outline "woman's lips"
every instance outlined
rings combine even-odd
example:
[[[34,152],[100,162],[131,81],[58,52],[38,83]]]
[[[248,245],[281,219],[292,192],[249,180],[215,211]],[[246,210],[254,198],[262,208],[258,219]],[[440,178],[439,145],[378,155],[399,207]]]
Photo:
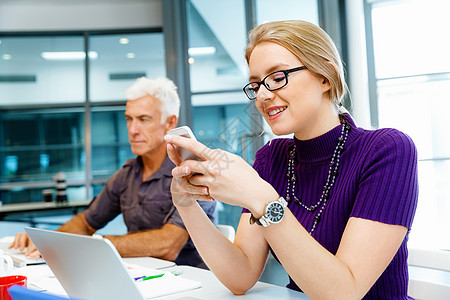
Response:
[[[269,118],[269,120],[273,120],[279,117],[282,113],[284,111],[287,109],[287,106],[284,106],[280,107],[272,107],[266,110],[266,112]]]

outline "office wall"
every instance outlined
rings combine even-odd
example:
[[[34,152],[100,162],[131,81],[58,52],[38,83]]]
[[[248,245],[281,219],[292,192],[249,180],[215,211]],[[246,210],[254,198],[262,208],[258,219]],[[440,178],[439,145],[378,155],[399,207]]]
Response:
[[[162,7],[161,0],[97,0],[93,1],[87,0],[0,0],[0,32],[20,31],[89,30],[100,29],[98,30],[155,27],[162,27]]]

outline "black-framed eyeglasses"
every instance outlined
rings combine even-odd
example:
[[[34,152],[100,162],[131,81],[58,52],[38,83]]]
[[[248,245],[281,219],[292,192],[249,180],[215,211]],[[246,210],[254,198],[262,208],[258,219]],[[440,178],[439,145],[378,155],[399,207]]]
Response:
[[[246,95],[250,100],[256,100],[256,95],[262,83],[269,91],[274,91],[280,89],[284,87],[288,84],[288,74],[292,72],[303,70],[308,68],[306,66],[298,67],[286,70],[282,70],[274,72],[266,76],[262,81],[258,82],[251,82],[246,85],[243,90]]]

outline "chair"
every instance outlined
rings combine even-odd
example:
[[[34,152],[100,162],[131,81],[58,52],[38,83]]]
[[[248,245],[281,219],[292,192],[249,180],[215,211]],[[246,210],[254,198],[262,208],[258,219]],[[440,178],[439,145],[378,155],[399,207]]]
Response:
[[[232,242],[234,242],[235,236],[235,231],[233,227],[229,225],[218,224],[217,227],[222,234],[226,237]]]
[[[409,248],[408,262],[410,277],[409,282],[408,295],[416,299],[421,299],[446,300],[450,299],[450,251],[413,248]]]

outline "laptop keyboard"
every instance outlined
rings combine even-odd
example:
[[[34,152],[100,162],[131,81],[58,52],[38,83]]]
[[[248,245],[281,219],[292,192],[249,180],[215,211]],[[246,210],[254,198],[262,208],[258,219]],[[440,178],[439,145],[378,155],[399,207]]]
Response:
[[[8,255],[12,258],[15,267],[22,267],[28,265],[41,264],[46,263],[44,259],[40,257],[36,258],[31,258],[26,256],[18,249],[7,249],[11,242],[7,241],[9,242],[0,242],[0,249],[4,250],[4,253]]]

